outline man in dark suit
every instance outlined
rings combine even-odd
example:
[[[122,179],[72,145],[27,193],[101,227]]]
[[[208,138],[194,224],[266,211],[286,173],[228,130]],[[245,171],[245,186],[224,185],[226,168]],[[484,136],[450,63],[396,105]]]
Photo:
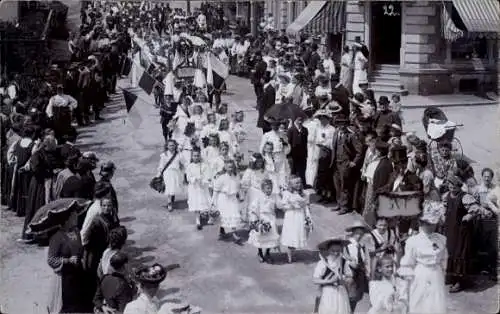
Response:
[[[270,124],[265,120],[265,114],[275,103],[276,95],[276,91],[274,87],[271,82],[271,73],[267,70],[264,75],[264,79],[263,94],[260,102],[258,102],[258,118],[257,127],[262,129],[264,134],[265,133],[271,130]]]
[[[352,205],[353,191],[357,180],[360,180],[360,170],[363,160],[363,145],[354,131],[348,128],[349,122],[348,118],[344,115],[340,115],[334,120],[338,127],[333,136],[332,151],[332,156],[331,165],[334,171],[333,176],[336,193],[337,201],[340,210],[339,214],[346,214],[353,211]]]
[[[291,174],[300,177],[302,181],[304,188],[306,185],[306,181],[305,177],[307,161],[307,148],[308,130],[303,125],[303,117],[298,117],[294,122],[292,126],[288,129],[287,133],[288,141],[291,147],[289,156],[291,159]]]
[[[321,62],[322,62],[321,58],[317,50],[318,50],[318,46],[315,42],[311,45],[311,49],[312,51],[309,59],[307,65],[310,73],[314,73],[320,63]]]
[[[390,102],[387,96],[380,96],[378,104],[378,110],[374,118],[374,127],[379,137],[384,140],[388,140],[390,136],[389,133],[389,127],[394,124],[402,126],[401,120],[397,114],[393,112],[389,109],[389,104]]]
[[[254,68],[252,71],[252,77],[251,82],[254,86],[255,96],[256,94],[257,100],[257,105],[259,105],[259,103],[262,98],[263,93],[264,77],[266,73],[267,67],[267,63],[262,60],[262,55],[260,51],[255,52],[254,61]]]

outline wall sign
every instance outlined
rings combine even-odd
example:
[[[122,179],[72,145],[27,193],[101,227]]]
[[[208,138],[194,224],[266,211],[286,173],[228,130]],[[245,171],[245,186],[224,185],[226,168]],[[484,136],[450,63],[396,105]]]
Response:
[[[384,4],[382,8],[383,8],[384,16],[400,16],[400,12],[399,12],[397,7],[393,4]]]

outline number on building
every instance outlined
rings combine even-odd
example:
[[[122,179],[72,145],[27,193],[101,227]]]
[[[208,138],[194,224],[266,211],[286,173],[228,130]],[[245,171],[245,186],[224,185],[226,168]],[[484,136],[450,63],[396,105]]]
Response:
[[[384,4],[383,7],[384,12],[384,16],[398,16],[401,14],[394,8],[396,7],[392,4]]]

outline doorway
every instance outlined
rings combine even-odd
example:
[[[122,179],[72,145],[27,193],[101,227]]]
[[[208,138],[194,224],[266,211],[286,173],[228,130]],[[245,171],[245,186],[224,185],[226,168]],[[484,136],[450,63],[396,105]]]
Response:
[[[371,3],[372,18],[371,23],[371,52],[370,52],[374,64],[400,64],[401,32],[402,34],[402,11],[401,2],[397,1],[379,1]]]

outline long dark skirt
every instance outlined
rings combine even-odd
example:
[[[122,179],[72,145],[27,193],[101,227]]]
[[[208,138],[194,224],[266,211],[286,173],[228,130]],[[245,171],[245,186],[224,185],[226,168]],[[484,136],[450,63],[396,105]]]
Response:
[[[315,182],[315,186],[316,191],[323,192],[329,192],[333,193],[334,191],[333,178],[332,169],[330,165],[331,163],[331,151],[324,149],[320,152],[320,156],[318,162],[318,168],[316,177]]]
[[[477,262],[477,270],[487,271],[491,274],[496,273],[498,249],[498,221],[497,217],[487,219],[483,219],[474,221],[474,237],[473,241],[477,246],[478,250],[475,259]]]
[[[4,168],[2,172],[2,180],[1,184],[2,188],[2,201],[3,205],[7,205],[11,210],[12,208],[12,202],[11,198],[12,186],[12,181],[14,166],[12,165],[3,164],[1,168]]]
[[[38,178],[32,177],[30,182],[29,191],[26,209],[26,214],[22,233],[22,237],[26,239],[29,236],[25,234],[28,226],[38,209],[44,205],[45,205],[45,184],[44,180],[42,181]]]
[[[472,245],[472,241],[473,227],[471,223],[463,223],[455,229],[456,231],[454,238],[447,237],[447,246],[449,254],[447,270],[448,280],[452,282],[462,281],[467,279],[467,275],[471,274],[471,268],[474,256],[474,251]]]
[[[17,172],[15,181],[13,202],[12,206],[18,216],[21,217],[25,216],[28,198],[29,188],[30,183],[32,175],[30,172],[25,172],[21,173]]]
[[[62,308],[60,313],[79,313],[88,311],[88,307],[84,303],[82,298],[82,294],[83,290],[81,285],[77,284],[83,282],[85,275],[81,267],[72,267],[72,269],[64,271],[61,277],[62,283]]]

